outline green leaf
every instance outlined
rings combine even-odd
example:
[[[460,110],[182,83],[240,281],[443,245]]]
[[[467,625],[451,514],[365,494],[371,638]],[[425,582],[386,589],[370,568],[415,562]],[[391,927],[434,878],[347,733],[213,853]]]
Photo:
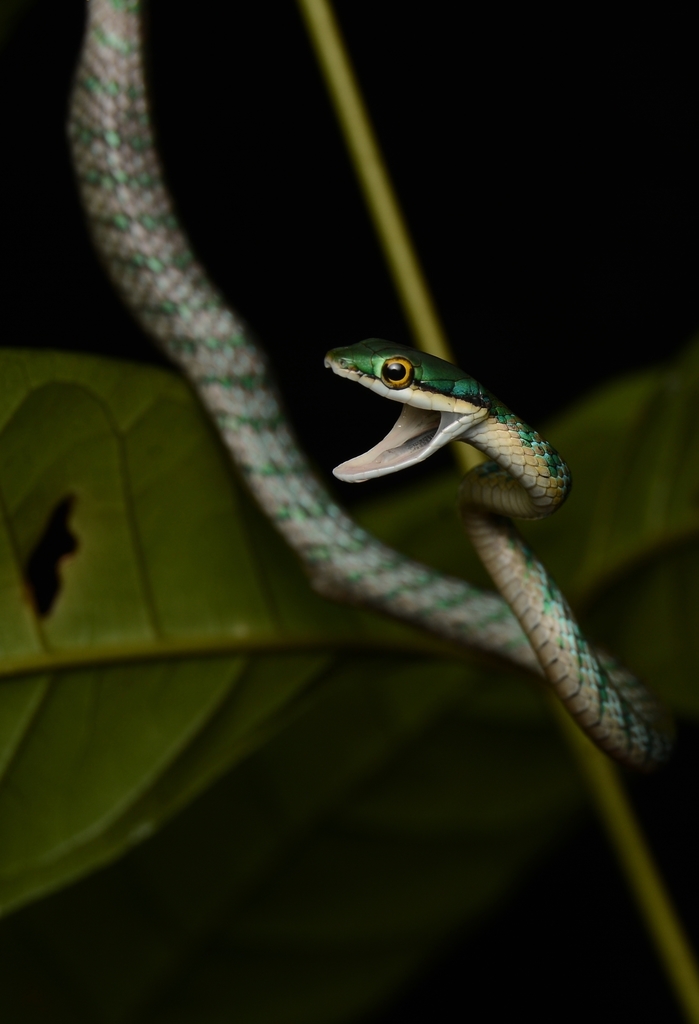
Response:
[[[214,679],[201,719],[163,768],[156,766],[136,797],[68,855],[76,876],[158,827],[176,806],[186,809],[111,867],[14,914],[0,926],[0,985],[7,1017],[51,1023],[66,1020],[198,1024],[233,1018],[247,1024],[349,1021],[386,996],[457,927],[477,924],[568,825],[580,801],[579,785],[536,691],[522,677],[418,649],[409,630],[377,630],[370,617],[327,606],[312,596],[282,546],[236,488],[210,431],[182,387],[165,374],[206,436],[194,464],[208,444],[237,503],[223,519],[257,561],[247,578],[254,591],[257,570],[264,574],[264,596],[274,592],[275,624],[259,619],[245,641],[246,685],[217,696]],[[638,668],[645,658],[657,687],[685,713],[696,707],[696,666],[691,628],[696,591],[696,444],[693,423],[698,362],[695,348],[666,373],[644,373],[602,389],[546,430],[572,466],[576,488],[560,515],[526,530],[594,631]],[[449,474],[414,493],[403,491],[366,507],[361,517],[372,529],[409,553],[474,579],[479,571],[455,516],[456,474]],[[124,673],[103,716],[113,724],[122,716],[110,708],[127,699],[133,668],[230,667],[234,648],[205,660],[183,647],[161,657],[157,644],[193,642],[180,609],[177,631],[139,643],[154,645],[146,667],[132,650],[107,671]],[[43,705],[37,663],[26,660],[25,678],[12,680],[18,733]],[[204,584],[192,570],[196,606],[228,591],[210,563]],[[154,699],[155,715],[136,709],[137,732],[160,720],[170,684],[180,703],[174,675]],[[65,772],[38,816],[46,817],[60,794],[71,813],[70,789],[79,773]],[[52,490],[22,551],[28,552],[65,487]],[[677,668],[672,680],[651,663],[655,643]],[[71,524],[84,552],[89,516],[78,529],[81,491],[76,496]],[[188,497],[191,485],[160,507],[162,521]],[[35,754],[36,765],[59,744],[57,727]],[[114,753],[89,773],[108,784]],[[371,655],[361,649],[390,634],[392,649]],[[279,639],[302,636],[306,647],[279,650]],[[99,719],[91,708],[81,716],[84,737]],[[145,381],[152,372],[109,366]],[[222,615],[216,642],[230,643]],[[45,492],[49,463],[36,476]],[[5,464],[0,460],[0,490],[5,494]],[[51,785],[54,773],[48,767],[41,785]],[[167,441],[179,435],[168,420]],[[153,467],[165,457],[142,457]]]
[[[357,675],[353,650],[385,648],[407,672],[419,673],[425,692],[433,691],[440,664],[413,660],[441,648],[413,631],[329,604],[312,594],[293,557],[239,488],[221,445],[184,383],[171,373],[94,358],[53,353],[0,352],[0,623],[0,835],[0,902],[5,912],[108,861],[156,830],[164,820],[297,714],[306,693],[339,669]],[[27,587],[26,567],[56,509],[67,506],[77,550],[59,563],[60,590],[48,614],[39,615]]]
[[[575,452],[587,455],[587,466],[581,482],[586,489],[588,520],[583,545],[569,553],[572,595],[580,607],[589,631],[627,662],[683,716],[699,716],[699,649],[695,625],[699,612],[699,433],[695,413],[699,396],[699,343],[695,342],[667,368],[638,376],[619,396],[626,404],[625,426],[608,445],[609,433],[601,435],[597,445],[585,446],[584,410],[568,423],[568,438]],[[616,395],[611,390],[602,397],[610,411],[609,420],[613,422]]]
[[[0,676],[0,904],[5,910],[111,857],[158,826],[161,821],[265,737],[297,697],[325,670],[328,647],[356,638],[352,615],[313,596],[293,558],[241,491],[214,434],[185,385],[173,374],[82,355],[0,352]],[[68,525],[78,549],[60,564],[61,589],[48,615],[39,616],[25,582],[26,565],[53,513],[68,498],[72,503]],[[177,785],[166,776],[177,765]],[[201,737],[217,730],[216,742]]]
[[[339,1019],[385,994],[455,927],[486,912],[563,829],[579,801],[578,786],[539,696],[522,677],[493,672],[454,656],[414,631],[324,602],[311,593],[293,557],[240,490],[221,446],[186,386],[171,373],[68,354],[0,352],[0,622],[0,755],[0,895],[8,911],[140,845],[120,864],[8,918],[0,929],[5,1017],[130,1020],[136,1012],[170,1019],[173,999],[188,1020],[232,1012],[241,1020]],[[77,550],[59,565],[60,590],[47,616],[38,615],[27,589],[26,566],[55,510],[68,502]],[[221,954],[202,963],[197,951],[212,942]],[[57,969],[45,972],[35,950],[43,949]],[[192,807],[147,842],[176,810]],[[203,985],[210,1009],[199,1005]]]
[[[580,797],[576,775],[537,695],[519,680],[495,672],[485,680],[479,671],[455,663],[367,657],[335,665],[296,719],[151,839],[112,867],[7,919],[0,929],[0,989],[6,1017],[26,1022],[91,1021],[198,1024],[234,1019],[242,1024],[326,1024],[348,1020],[386,996],[456,928],[476,923],[513,888],[526,869],[570,823]]]

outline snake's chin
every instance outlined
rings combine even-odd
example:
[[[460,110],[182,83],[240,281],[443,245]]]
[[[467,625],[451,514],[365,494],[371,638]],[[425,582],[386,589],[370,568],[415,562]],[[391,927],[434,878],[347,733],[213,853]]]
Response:
[[[333,470],[333,475],[344,482],[358,483],[401,470],[424,460],[445,444],[454,439],[463,429],[463,415],[451,412],[437,412],[405,404],[394,426],[382,441],[363,454],[341,464]]]

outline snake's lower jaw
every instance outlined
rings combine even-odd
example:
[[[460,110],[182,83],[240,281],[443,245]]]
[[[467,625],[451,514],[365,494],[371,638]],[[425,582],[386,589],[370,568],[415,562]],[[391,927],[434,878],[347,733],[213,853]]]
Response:
[[[403,469],[422,461],[463,432],[465,416],[451,412],[438,412],[418,408],[405,404],[395,425],[382,441],[365,453],[336,467],[333,471],[334,476],[345,482],[359,483]]]

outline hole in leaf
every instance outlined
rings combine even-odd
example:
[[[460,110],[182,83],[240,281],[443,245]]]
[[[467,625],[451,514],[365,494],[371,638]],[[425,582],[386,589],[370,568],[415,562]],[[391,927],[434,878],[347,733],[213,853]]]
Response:
[[[43,534],[29,558],[26,566],[25,579],[39,615],[43,617],[47,616],[53,606],[61,586],[59,571],[60,563],[64,556],[74,552],[78,546],[77,540],[69,530],[67,522],[74,503],[74,496],[69,496],[60,502],[52,512]]]

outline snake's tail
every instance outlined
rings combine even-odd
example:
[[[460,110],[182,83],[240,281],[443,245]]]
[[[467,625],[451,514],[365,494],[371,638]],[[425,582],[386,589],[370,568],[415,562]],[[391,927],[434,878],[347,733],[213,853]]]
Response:
[[[569,713],[599,747],[621,763],[643,772],[651,771],[668,758],[672,746],[673,732],[670,716],[661,703],[644,685],[610,656],[593,648],[583,635],[563,594],[509,519],[466,505],[461,510],[463,523],[482,561],[528,637],[542,668],[544,676]]]
[[[138,323],[183,370],[203,402],[257,502],[299,556],[315,588],[330,597],[376,609],[459,643],[488,651],[535,672],[539,668],[521,628],[502,599],[411,561],[376,540],[352,521],[313,473],[291,430],[272,382],[266,358],[242,319],[230,307],[195,256],[176,215],[154,143],[143,63],[141,0],[89,0],[87,29],[73,89],[68,130],[79,191],[96,247],[112,283]]]

